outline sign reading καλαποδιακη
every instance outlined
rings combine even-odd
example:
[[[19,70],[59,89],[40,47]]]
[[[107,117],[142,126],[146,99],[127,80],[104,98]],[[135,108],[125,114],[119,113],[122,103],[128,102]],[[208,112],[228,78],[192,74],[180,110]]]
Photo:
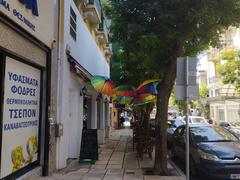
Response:
[[[4,104],[3,108],[2,131],[1,165],[0,178],[3,178],[13,173],[34,162],[38,160],[38,150],[39,122],[40,106],[41,74],[41,70],[24,63],[8,57],[6,57],[5,75],[4,86]]]

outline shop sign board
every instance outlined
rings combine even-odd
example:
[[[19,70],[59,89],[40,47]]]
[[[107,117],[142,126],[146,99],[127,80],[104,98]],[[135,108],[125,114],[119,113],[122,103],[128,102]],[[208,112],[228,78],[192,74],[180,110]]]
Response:
[[[4,86],[4,101],[3,105],[2,128],[1,168],[0,178],[3,178],[37,161],[38,159],[39,132],[40,116],[40,105],[41,77],[41,70],[24,63],[8,57],[6,57],[5,75]]]
[[[0,13],[2,13],[19,25],[34,36],[45,44],[50,47],[52,42],[54,38],[54,15],[55,9],[54,11],[56,1],[50,0],[0,0]]]

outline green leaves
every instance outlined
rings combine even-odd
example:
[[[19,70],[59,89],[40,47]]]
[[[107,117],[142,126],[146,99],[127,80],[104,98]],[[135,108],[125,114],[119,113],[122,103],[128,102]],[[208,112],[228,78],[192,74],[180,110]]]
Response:
[[[234,85],[239,95],[240,95],[240,52],[238,49],[237,51],[233,50],[230,50],[223,52],[217,60],[216,69],[218,73],[222,76],[222,80],[224,84],[230,84]]]
[[[199,52],[208,48],[209,45],[216,46],[219,44],[219,36],[222,31],[229,26],[240,23],[240,6],[239,0],[169,0],[165,1],[153,0],[112,0],[107,3],[107,15],[112,19],[111,34],[111,39],[118,44],[121,49],[123,49],[123,54],[114,56],[113,61],[113,65],[116,61],[116,58],[120,58],[122,66],[124,69],[124,76],[130,76],[126,79],[132,81],[138,78],[142,80],[155,77],[162,78],[167,71],[171,57],[176,53],[176,43],[181,51],[180,56],[194,56]],[[112,70],[115,71],[114,67]]]

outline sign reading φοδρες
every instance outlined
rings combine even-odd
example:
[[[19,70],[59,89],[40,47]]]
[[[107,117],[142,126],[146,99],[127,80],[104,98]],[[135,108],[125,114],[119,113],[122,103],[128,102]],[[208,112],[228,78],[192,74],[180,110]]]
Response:
[[[4,97],[2,134],[1,164],[1,173],[0,177],[3,178],[38,160],[38,147],[39,123],[40,105],[41,75],[41,71],[36,68],[8,57],[6,59],[5,73],[4,90]]]

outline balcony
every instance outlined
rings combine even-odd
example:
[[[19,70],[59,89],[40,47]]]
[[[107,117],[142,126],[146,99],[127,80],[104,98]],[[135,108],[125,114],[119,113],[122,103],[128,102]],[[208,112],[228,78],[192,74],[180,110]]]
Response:
[[[97,27],[97,25],[101,23],[102,9],[101,5],[100,0],[86,0],[85,5],[84,12],[84,16],[86,20],[87,20],[93,25]]]
[[[109,57],[109,59],[112,55],[112,47],[110,43],[107,43],[104,49],[105,56]]]
[[[96,37],[97,41],[101,42],[99,43],[104,43],[104,44],[108,42],[108,38],[109,30],[106,24],[106,22],[102,16],[102,21],[99,25],[99,26],[97,30],[97,35]]]
[[[214,77],[210,77],[209,80],[209,84],[217,83],[221,83],[221,76],[212,76]]]

